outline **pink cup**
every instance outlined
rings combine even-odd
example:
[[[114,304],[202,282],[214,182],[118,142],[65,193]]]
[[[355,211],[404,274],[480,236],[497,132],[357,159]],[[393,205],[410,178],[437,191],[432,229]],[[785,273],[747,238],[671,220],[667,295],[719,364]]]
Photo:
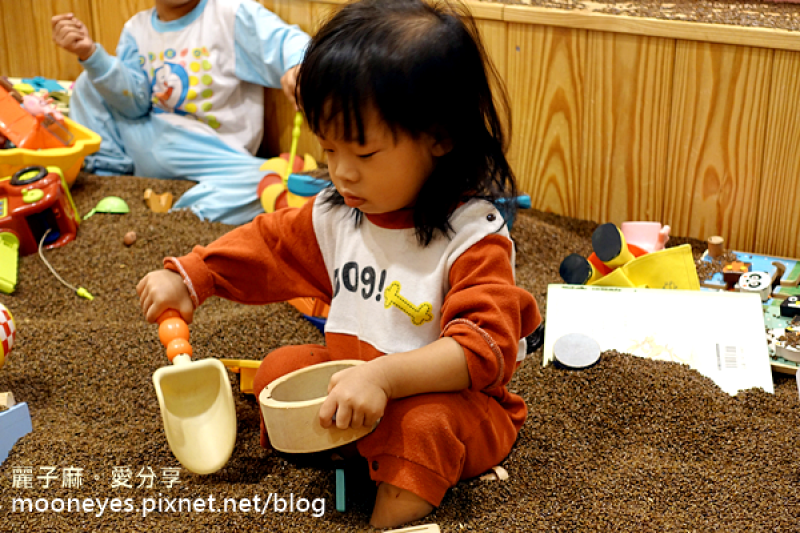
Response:
[[[634,222],[625,222],[621,224],[621,230],[627,243],[636,245],[649,253],[663,249],[669,238],[670,227],[657,222],[651,222],[638,221]]]

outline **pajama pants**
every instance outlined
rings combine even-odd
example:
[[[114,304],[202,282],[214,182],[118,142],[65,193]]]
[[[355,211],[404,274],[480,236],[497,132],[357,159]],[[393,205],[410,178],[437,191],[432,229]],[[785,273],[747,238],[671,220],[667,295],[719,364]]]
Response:
[[[199,182],[176,202],[174,209],[189,208],[201,219],[232,224],[247,223],[263,211],[257,196],[257,187],[265,173],[259,169],[266,161],[226,145],[218,136],[182,129],[152,114],[136,119],[127,118],[109,106],[83,72],[76,82],[70,102],[70,118],[98,134],[102,139],[99,151],[86,157],[85,171],[100,175],[119,175],[132,174],[137,176],[166,179],[184,179]]]
[[[519,430],[502,406],[492,397],[478,391],[465,390],[457,392],[422,394],[389,401],[382,418],[374,431],[357,442],[358,451],[368,462],[371,479],[378,483],[385,482],[416,494],[435,506],[439,506],[447,490],[460,480],[477,476],[501,462],[509,453],[516,439]],[[289,372],[332,360],[327,347],[317,345],[284,346],[272,352],[262,361],[254,379],[254,392],[257,398],[268,384]],[[261,425],[261,444],[266,447],[268,443],[262,416]]]

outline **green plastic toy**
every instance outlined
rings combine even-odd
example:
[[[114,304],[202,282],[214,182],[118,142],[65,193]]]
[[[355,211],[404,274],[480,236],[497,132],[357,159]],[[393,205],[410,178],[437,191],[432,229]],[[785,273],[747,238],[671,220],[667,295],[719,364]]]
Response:
[[[88,213],[83,217],[85,221],[87,219],[96,213],[124,214],[129,213],[130,209],[126,202],[122,198],[115,196],[110,196],[104,198]]]

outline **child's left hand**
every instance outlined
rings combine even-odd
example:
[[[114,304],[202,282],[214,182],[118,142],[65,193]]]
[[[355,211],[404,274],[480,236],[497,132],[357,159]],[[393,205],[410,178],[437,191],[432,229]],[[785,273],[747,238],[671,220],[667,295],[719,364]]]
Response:
[[[328,389],[328,396],[320,408],[319,415],[320,423],[325,429],[334,425],[332,419],[335,414],[335,426],[341,429],[367,427],[371,427],[382,417],[389,398],[387,379],[378,365],[374,365],[374,361],[352,367],[334,374],[331,378]]]
[[[281,86],[284,93],[296,110],[299,110],[295,96],[295,91],[297,82],[297,78],[300,67],[300,65],[296,65],[287,71],[281,78]]]

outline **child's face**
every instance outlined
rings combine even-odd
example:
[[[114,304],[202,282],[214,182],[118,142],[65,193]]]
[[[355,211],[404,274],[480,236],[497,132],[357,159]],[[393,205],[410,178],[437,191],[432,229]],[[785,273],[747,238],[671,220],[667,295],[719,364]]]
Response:
[[[406,134],[399,134],[396,139],[374,111],[365,114],[365,144],[361,145],[356,141],[350,142],[342,140],[339,134],[340,128],[325,128],[320,136],[320,143],[327,155],[329,170],[333,183],[347,205],[368,214],[386,213],[413,206],[423,185],[434,169],[436,158],[447,152],[432,136],[424,135],[416,140]]]

